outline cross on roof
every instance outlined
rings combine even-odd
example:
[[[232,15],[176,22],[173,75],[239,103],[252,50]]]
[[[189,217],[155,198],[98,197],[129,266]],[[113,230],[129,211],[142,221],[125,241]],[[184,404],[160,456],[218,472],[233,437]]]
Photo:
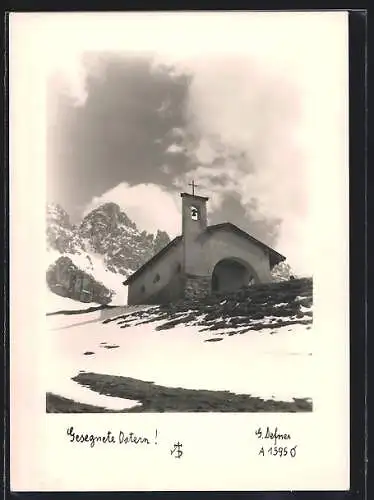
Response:
[[[187,185],[192,186],[192,195],[195,195],[195,187],[198,187],[197,183],[196,185],[193,179],[192,182]]]

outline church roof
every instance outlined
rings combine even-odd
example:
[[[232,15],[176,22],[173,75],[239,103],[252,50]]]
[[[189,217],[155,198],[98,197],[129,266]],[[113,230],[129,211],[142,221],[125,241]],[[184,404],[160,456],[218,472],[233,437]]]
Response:
[[[177,236],[164,247],[156,254],[126,279],[122,284],[127,285],[134,281],[138,275],[140,275],[143,271],[146,268],[154,262],[156,261],[163,255],[169,251],[169,249],[177,244],[182,240],[182,236]]]
[[[233,231],[260,247],[268,251],[270,259],[270,266],[272,267],[277,264],[285,260],[287,258],[264,243],[258,240],[237,226],[229,222],[222,223],[208,226],[207,229],[208,232],[212,232],[218,230],[224,229]]]
[[[206,232],[210,233],[219,230],[229,230],[234,232],[245,238],[265,250],[269,253],[270,265],[272,267],[285,260],[287,258],[264,243],[253,237],[237,226],[229,222],[219,224],[207,226]],[[131,283],[150,265],[158,260],[163,255],[168,252],[170,248],[176,245],[183,239],[181,235],[175,238],[171,241],[163,248],[143,265],[138,269],[123,282],[124,286]]]

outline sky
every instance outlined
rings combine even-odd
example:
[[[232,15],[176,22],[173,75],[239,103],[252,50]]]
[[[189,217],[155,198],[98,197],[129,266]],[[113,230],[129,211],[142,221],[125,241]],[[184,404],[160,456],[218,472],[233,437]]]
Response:
[[[140,228],[148,231],[165,230],[173,237],[181,232],[180,191],[190,191],[189,183],[193,179],[198,184],[197,193],[209,197],[208,210],[209,223],[232,222],[285,255],[297,274],[312,274],[313,210],[319,199],[315,173],[344,162],[347,83],[346,20],[344,13],[279,13],[173,14],[140,15],[70,14],[44,15],[41,27],[48,44],[42,49],[47,81],[47,201],[61,204],[75,223],[95,207],[107,201],[118,203]]]

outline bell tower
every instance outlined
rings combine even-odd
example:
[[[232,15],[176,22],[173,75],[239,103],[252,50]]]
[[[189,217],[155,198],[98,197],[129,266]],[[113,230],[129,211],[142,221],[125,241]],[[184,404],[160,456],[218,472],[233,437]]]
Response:
[[[196,237],[201,233],[205,231],[207,226],[207,213],[206,204],[209,198],[185,193],[181,193],[182,201],[182,235],[187,238]]]
[[[207,226],[207,209],[206,205],[209,198],[207,197],[199,196],[194,193],[194,189],[196,186],[192,181],[192,194],[186,193],[181,193],[182,201],[182,231],[184,254],[184,272],[187,274],[204,276],[206,272],[205,260],[202,249],[203,243],[202,238]]]

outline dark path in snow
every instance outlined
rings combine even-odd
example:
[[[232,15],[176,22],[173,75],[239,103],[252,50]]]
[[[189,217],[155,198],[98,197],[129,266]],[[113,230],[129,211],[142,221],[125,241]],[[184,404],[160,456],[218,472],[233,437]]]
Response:
[[[91,373],[81,373],[72,379],[81,385],[104,395],[139,401],[142,405],[119,411],[128,413],[149,412],[308,412],[312,411],[312,403],[309,399],[295,398],[291,401],[285,401],[266,400],[245,394],[236,394],[229,391],[196,390],[192,389],[174,388],[157,385],[152,382],[135,379],[128,377],[107,375]],[[52,394],[47,394],[47,412],[103,412],[102,408],[76,403]],[[114,410],[104,410],[110,412]]]

